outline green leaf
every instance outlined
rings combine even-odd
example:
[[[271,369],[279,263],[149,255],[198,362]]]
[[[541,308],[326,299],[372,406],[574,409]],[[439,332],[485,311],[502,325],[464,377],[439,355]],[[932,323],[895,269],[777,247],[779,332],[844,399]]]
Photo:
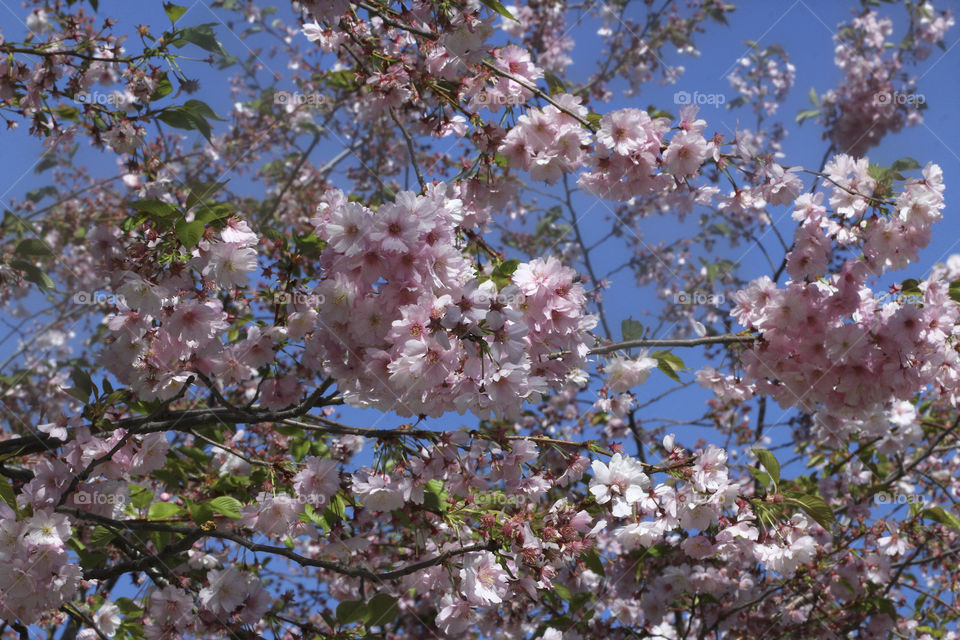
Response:
[[[176,223],[175,227],[176,235],[186,248],[190,249],[197,245],[203,235],[205,228],[205,224],[201,221],[195,220],[191,222],[186,222],[185,220],[181,220]]]
[[[960,303],[960,278],[950,283],[949,287],[948,292],[949,297],[956,302]]]
[[[673,380],[678,382],[682,382],[680,378],[674,370],[666,361],[662,360],[657,360],[657,366],[659,370],[660,370]]]
[[[196,99],[192,99],[183,104],[183,108],[197,116],[208,119],[223,121],[223,118],[219,117],[205,102]]]
[[[651,105],[647,109],[649,116],[653,119],[663,118],[672,121],[676,119],[673,114],[665,110],[656,107]]]
[[[18,243],[14,252],[19,256],[28,257],[32,256],[45,257],[51,257],[55,255],[52,249],[43,241],[38,238],[25,238]]]
[[[325,512],[329,512],[333,517],[340,519],[346,519],[346,504],[342,496],[338,493],[331,498]]]
[[[502,275],[509,278],[514,274],[521,262],[517,259],[512,259],[501,262],[497,267],[496,270]]]
[[[82,403],[86,403],[89,399],[89,394],[75,387],[65,388],[62,390],[64,391]]]
[[[63,105],[54,109],[54,110],[61,118],[69,120],[77,120],[79,113],[79,108]]]
[[[144,612],[134,601],[127,597],[121,597],[114,600],[114,603],[123,614],[127,616],[138,616]]]
[[[919,288],[919,282],[915,279],[908,279],[902,282],[900,289],[903,294],[912,295],[917,295],[921,294],[921,290]]]
[[[182,17],[186,13],[187,9],[184,7],[168,2],[163,2],[164,11],[173,24]]]
[[[232,203],[217,203],[212,205],[200,204],[194,213],[194,219],[205,224],[228,217],[237,212],[237,207]]]
[[[574,595],[570,602],[568,609],[571,614],[581,610],[587,602],[594,598],[596,595],[588,591],[586,592],[581,592]]]
[[[55,186],[48,186],[30,190],[25,195],[25,199],[33,203],[37,203],[45,197],[50,196],[57,196],[59,192]]]
[[[554,590],[558,597],[562,598],[561,599],[569,601],[572,597],[570,589],[564,585],[559,583],[554,583]]]
[[[551,95],[566,93],[569,92],[563,80],[554,74],[547,71],[548,72],[544,72],[544,78],[546,81]]]
[[[819,109],[806,109],[808,110],[803,110],[798,113],[795,120],[799,124],[805,121],[805,120],[818,117],[822,111]]]
[[[337,621],[343,624],[349,624],[363,620],[369,615],[369,611],[365,603],[361,601],[346,601],[337,605],[336,614]]]
[[[581,559],[589,569],[601,576],[605,576],[605,571],[602,562],[598,553],[596,550],[592,550],[582,555]]]
[[[483,4],[495,12],[504,17],[515,22],[519,21],[497,0],[480,0]]]
[[[650,354],[650,357],[660,360],[664,360],[670,363],[675,368],[679,370],[686,370],[687,368],[682,359],[678,356],[668,351],[656,351]]]
[[[96,548],[104,548],[115,536],[114,532],[101,525],[97,525],[94,529],[89,540],[89,546]]]
[[[622,337],[624,341],[638,340],[643,338],[644,332],[643,324],[630,317],[621,322],[621,327]]]
[[[497,264],[491,273],[490,278],[497,285],[498,289],[502,289],[510,284],[512,276],[515,272],[521,262],[516,259],[510,259]]]
[[[186,202],[186,209],[191,209],[197,205],[210,199],[220,191],[229,182],[224,181],[220,182],[200,182],[190,184]]]
[[[121,225],[121,229],[126,232],[129,232],[138,227],[150,217],[148,213],[139,213],[126,219],[125,219]]]
[[[708,9],[707,10],[708,15],[715,21],[725,25],[730,25],[725,15],[724,11],[724,7],[720,6],[715,6]]]
[[[211,500],[207,503],[213,511],[221,515],[234,519],[239,519],[241,515],[240,511],[241,505],[240,501],[235,498],[228,496],[221,496]]]
[[[214,511],[209,504],[193,503],[188,506],[192,521],[199,525],[212,521],[214,517]]]
[[[34,173],[39,174],[59,164],[60,163],[58,157],[52,154],[47,154],[34,168]]]
[[[185,28],[180,33],[181,39],[175,42],[176,46],[180,47],[185,46],[181,42],[189,43],[198,46],[207,51],[226,57],[227,54],[222,45],[216,38],[213,28],[216,23],[208,23]]]
[[[895,161],[891,166],[891,169],[898,172],[922,169],[922,165],[915,159],[911,157],[905,157]]]
[[[93,383],[91,378],[87,372],[78,367],[74,367],[71,374],[71,379],[75,387],[83,392],[88,397],[97,390]]]
[[[165,71],[149,99],[151,102],[156,101],[168,95],[173,91],[173,87],[166,74]]]
[[[923,516],[938,523],[946,525],[956,529],[960,531],[960,518],[939,506],[925,509],[923,512]]]
[[[727,236],[733,236],[734,234],[730,226],[725,223],[721,222],[712,225],[709,227],[709,231],[718,235]]]
[[[569,630],[575,623],[569,616],[563,615],[557,615],[550,618],[547,622],[548,625],[553,628],[565,631]]]
[[[757,479],[761,486],[766,487],[771,484],[771,479],[769,475],[765,472],[761,470],[748,466],[746,471],[750,472],[753,477]]]
[[[874,606],[874,610],[888,615],[893,619],[897,619],[898,616],[896,608],[892,601],[885,597],[878,596],[870,600]]]
[[[377,594],[371,599],[367,605],[369,613],[365,623],[369,626],[382,626],[391,622],[395,619],[398,613],[397,598],[386,594]]]
[[[670,378],[678,382],[682,382],[676,372],[688,369],[682,360],[674,354],[667,351],[657,351],[650,354],[651,357],[657,360],[657,367]]]
[[[156,502],[151,504],[148,511],[148,520],[160,520],[170,518],[181,513],[183,510],[180,506],[167,502]]]
[[[10,507],[15,511],[18,511],[16,496],[10,481],[4,476],[0,476],[0,498]]]
[[[837,522],[829,505],[819,496],[809,494],[807,495],[801,495],[788,501],[794,502],[799,506],[815,521],[826,529],[830,529],[831,525]]]
[[[326,531],[330,529],[329,525],[323,516],[316,511],[312,505],[306,504],[304,509],[304,513],[300,514],[299,519],[302,521],[312,523],[322,528]]]
[[[815,89],[816,88],[811,87],[809,91],[809,98],[811,103],[816,107],[820,107],[820,102],[819,97]]]
[[[310,441],[306,438],[298,438],[293,441],[290,448],[291,454],[294,460],[299,462],[306,456],[310,448]]]
[[[139,509],[145,508],[150,504],[155,494],[147,488],[135,485],[130,485],[129,493],[131,502],[134,508]]]
[[[30,263],[23,260],[11,260],[9,266],[14,269],[24,272],[24,278],[29,281],[34,283],[44,289],[52,291],[55,287],[53,280],[48,276],[38,267]]]
[[[325,74],[324,79],[331,87],[347,90],[352,90],[356,88],[356,75],[348,70],[342,70],[338,71],[331,71]]]
[[[442,481],[434,479],[427,482],[425,486],[424,497],[424,507],[427,509],[436,513],[445,513],[448,507],[447,499],[448,495],[444,488]]]
[[[209,141],[211,138],[211,127],[205,118],[183,107],[171,107],[161,112],[156,118],[175,128],[186,130],[197,130]]]
[[[772,452],[764,448],[754,448],[753,451],[756,455],[759,461],[769,474],[772,479],[774,484],[778,484],[780,480],[780,473],[781,469],[778,461]]]
[[[147,199],[136,201],[130,204],[133,208],[140,212],[146,213],[152,216],[162,218],[171,216],[177,214],[179,210],[176,205],[158,200]]]

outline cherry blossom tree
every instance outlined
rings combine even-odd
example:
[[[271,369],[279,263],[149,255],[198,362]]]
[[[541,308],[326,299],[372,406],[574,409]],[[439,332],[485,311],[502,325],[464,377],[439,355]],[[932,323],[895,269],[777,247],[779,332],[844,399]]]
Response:
[[[924,122],[921,70],[936,47],[947,50],[954,20],[947,3],[864,1],[838,26],[833,44],[840,84],[810,91],[811,108],[794,115],[782,108],[798,74],[786,47],[752,41],[727,75],[740,125],[723,132],[684,90],[669,104],[640,106],[651,85],[676,83],[700,52],[697,43],[743,17],[743,9],[721,0],[582,2],[304,0],[281,6],[222,0],[198,8],[163,2],[163,19],[125,31],[97,1],[31,0],[10,9],[20,19],[0,36],[0,114],[12,134],[43,145],[34,168],[45,184],[9,202],[0,229],[0,301],[4,309],[0,480],[0,637],[25,639],[336,638],[959,638],[960,438],[960,255],[924,266],[920,256],[943,223],[947,190],[942,169],[921,154],[882,164],[869,159],[884,137]],[[803,168],[784,153],[785,135],[798,127],[823,143],[821,166]],[[646,318],[616,321],[610,309],[616,299],[637,298]],[[737,258],[743,245],[760,250],[769,269],[758,276]],[[571,56],[580,36],[597,43],[589,69]],[[209,97],[208,84],[220,81],[230,93],[228,114]],[[652,227],[671,229],[668,241],[644,239]],[[584,224],[590,206],[606,211]]]

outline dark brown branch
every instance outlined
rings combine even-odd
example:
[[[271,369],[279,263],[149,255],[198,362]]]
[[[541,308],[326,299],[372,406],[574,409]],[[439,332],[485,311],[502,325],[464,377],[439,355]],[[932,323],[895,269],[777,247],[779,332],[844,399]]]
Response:
[[[77,509],[61,507],[56,510],[78,518],[133,530],[165,531],[184,535],[183,539],[168,546],[158,554],[123,563],[104,569],[88,570],[84,575],[85,579],[107,578],[131,571],[142,571],[163,562],[163,557],[182,552],[204,537],[231,541],[250,551],[282,556],[302,566],[316,567],[351,577],[361,578],[377,582],[394,580],[441,563],[458,556],[476,551],[493,550],[500,546],[496,541],[489,541],[449,550],[431,558],[396,569],[379,573],[358,567],[350,567],[301,555],[287,548],[255,543],[241,536],[227,532],[138,520],[116,520]]]
[[[153,415],[122,419],[112,423],[111,427],[135,430],[140,435],[157,432],[170,431],[188,432],[194,428],[214,422],[230,424],[258,424],[270,422],[281,422],[286,419],[303,416],[316,406],[327,406],[343,404],[343,398],[338,396],[322,397],[328,385],[317,389],[301,404],[287,409],[276,411],[269,411],[256,407],[245,409],[225,407],[192,409],[172,412],[168,412],[165,418],[156,420]],[[33,434],[0,442],[0,456],[13,457],[54,450],[62,446],[65,442],[43,434]],[[74,437],[75,429],[68,432],[68,441]],[[92,430],[96,431],[95,425],[85,425]]]
[[[689,347],[718,344],[727,345],[752,343],[762,337],[756,334],[741,335],[733,334],[725,334],[716,336],[708,336],[686,339],[641,339],[618,342],[594,348],[589,351],[587,355],[599,355],[632,348],[659,347]],[[550,360],[565,356],[570,351],[562,351],[549,355]]]

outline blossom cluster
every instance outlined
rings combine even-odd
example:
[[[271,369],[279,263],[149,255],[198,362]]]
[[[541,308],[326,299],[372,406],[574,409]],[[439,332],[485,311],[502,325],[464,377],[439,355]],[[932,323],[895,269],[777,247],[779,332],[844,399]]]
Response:
[[[469,97],[468,107],[475,110],[482,106],[496,113],[501,107],[525,104],[534,94],[528,87],[536,85],[536,81],[543,76],[543,71],[533,64],[529,52],[515,45],[508,45],[494,51],[494,64],[512,77],[499,76],[491,77],[492,84],[487,83],[487,74],[478,75],[473,82],[467,84],[464,97]],[[516,81],[512,78],[521,80],[522,84]]]
[[[532,179],[554,184],[566,173],[573,173],[579,169],[584,157],[584,149],[590,144],[592,137],[574,116],[584,118],[589,113],[576,96],[562,94],[555,97],[556,102],[567,110],[562,111],[552,104],[542,109],[530,109],[518,118],[516,125],[506,134],[499,151],[514,166],[530,172]]]
[[[784,50],[777,45],[760,51],[753,52],[750,57],[741,58],[734,70],[727,76],[732,88],[740,94],[739,100],[751,103],[755,112],[769,116],[773,116],[793,85],[795,77],[795,66],[789,61]]]
[[[72,524],[68,517],[50,510],[38,510],[30,517],[20,520],[8,505],[0,502],[0,603],[5,617],[16,617],[23,623],[32,624],[48,611],[54,610],[74,596],[81,582],[81,568],[73,561],[66,545],[71,536]]]
[[[917,258],[917,252],[930,241],[930,226],[941,217],[943,188],[940,167],[928,164],[922,178],[909,178],[888,213],[872,196],[875,180],[868,175],[868,162],[840,155],[825,168],[834,186],[829,202],[836,214],[830,217],[820,195],[802,195],[796,202],[794,215],[799,221],[793,251],[787,256],[787,269],[792,279],[780,288],[768,277],[759,278],[735,296],[734,316],[740,323],[763,333],[761,342],[743,356],[747,377],[755,381],[757,393],[771,394],[783,407],[797,406],[818,416],[815,429],[828,441],[842,441],[855,432],[885,437],[885,446],[902,449],[920,436],[913,419],[892,418],[890,409],[931,384],[936,392],[954,397],[960,377],[960,362],[947,339],[957,334],[958,308],[949,295],[949,282],[934,276],[918,284],[916,294],[886,301],[874,294],[867,281],[890,269],[899,269]],[[837,272],[830,271],[833,246],[840,248],[861,247],[866,260],[847,258]]]
[[[113,341],[100,355],[101,363],[121,381],[137,391],[144,400],[169,399],[181,390],[189,377],[187,370],[194,368],[226,385],[248,380],[256,373],[256,368],[274,358],[274,337],[281,338],[282,332],[268,329],[261,333],[258,327],[251,327],[246,340],[226,347],[220,337],[228,327],[227,314],[220,299],[203,291],[195,293],[193,277],[187,269],[167,271],[156,281],[131,271],[118,274],[118,290],[122,297],[116,312],[108,315],[103,322],[112,332]],[[194,249],[191,264],[210,287],[230,289],[247,284],[250,273],[255,270],[257,237],[244,221],[233,218],[221,232],[221,241],[201,240]],[[107,233],[104,237],[105,253],[115,251],[116,238]]]
[[[578,183],[584,190],[599,197],[624,201],[638,195],[669,191],[675,186],[675,179],[685,179],[696,175],[704,161],[715,154],[714,146],[704,138],[702,132],[706,122],[695,118],[696,106],[686,106],[681,114],[681,126],[667,144],[664,137],[670,128],[667,118],[649,116],[648,112],[634,108],[620,109],[606,114],[600,118],[595,144],[590,148],[593,137],[582,125],[589,113],[576,96],[562,94],[554,97],[558,106],[549,105],[542,109],[529,109],[507,134],[499,150],[515,166],[530,172],[532,178],[553,184],[566,173],[574,173],[584,164],[589,170],[579,176]]]
[[[860,157],[890,132],[897,132],[904,126],[913,126],[922,122],[923,95],[916,93],[915,81],[911,78],[903,81],[905,62],[903,52],[915,51],[925,57],[926,45],[940,42],[955,20],[948,9],[937,14],[927,1],[917,13],[922,16],[919,38],[905,40],[899,49],[887,39],[893,34],[893,21],[872,10],[857,16],[836,35],[835,64],[844,74],[843,82],[820,97],[823,118],[829,137],[837,150]],[[891,48],[898,53],[889,54]]]
[[[431,187],[424,196],[402,191],[393,203],[381,204],[376,212],[358,203],[348,202],[340,192],[330,192],[315,219],[318,235],[327,243],[320,264],[329,275],[315,289],[321,304],[297,312],[312,319],[315,330],[307,340],[308,367],[331,372],[350,403],[395,410],[402,415],[421,414],[437,415],[450,410],[502,415],[515,414],[525,399],[536,399],[552,386],[564,383],[570,370],[586,355],[587,331],[596,321],[584,313],[585,299],[583,286],[575,281],[575,272],[552,257],[516,265],[510,284],[498,284],[483,272],[478,273],[462,250],[456,232],[464,217],[461,200],[448,198],[443,187]],[[560,351],[569,352],[560,358],[546,357]]]

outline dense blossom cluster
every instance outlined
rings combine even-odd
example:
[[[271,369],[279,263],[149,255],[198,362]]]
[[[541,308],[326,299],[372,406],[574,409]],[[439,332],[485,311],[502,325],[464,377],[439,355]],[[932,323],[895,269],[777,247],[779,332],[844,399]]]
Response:
[[[7,504],[0,504],[0,606],[4,612],[4,617],[13,616],[28,624],[34,623],[40,617],[73,597],[82,577],[79,566],[71,560],[66,544],[70,537],[72,524],[67,517],[48,510],[38,510],[29,518],[19,520]]]
[[[647,112],[639,109],[627,108],[604,115],[600,122],[600,129],[597,135],[597,143],[586,161],[591,170],[581,175],[579,183],[584,190],[598,196],[615,200],[626,200],[631,197],[652,191],[661,190],[671,181],[668,176],[656,173],[663,136],[670,129],[667,118],[651,118]]]
[[[585,148],[590,144],[592,137],[576,118],[585,118],[589,111],[580,104],[580,99],[567,93],[555,97],[556,102],[567,110],[562,111],[552,104],[541,109],[532,109],[519,117],[516,124],[505,136],[499,150],[510,162],[512,166],[528,171],[533,179],[554,185],[565,173],[573,173],[579,169],[583,161]]]
[[[461,200],[447,198],[443,187],[434,187],[424,197],[403,191],[394,203],[382,204],[375,213],[360,204],[348,202],[341,192],[329,193],[315,221],[319,236],[328,243],[320,262],[330,276],[313,291],[319,302],[317,309],[301,309],[318,329],[307,340],[310,368],[331,371],[351,404],[379,406],[405,415],[471,411],[480,415],[515,415],[524,400],[536,399],[550,388],[566,381],[568,372],[582,361],[594,319],[584,313],[585,298],[582,285],[575,281],[575,272],[553,258],[517,265],[510,284],[500,286],[486,273],[477,271],[458,246],[457,229],[464,217]],[[546,357],[562,350],[568,354],[556,359]]]
[[[527,87],[536,85],[538,79],[542,78],[544,72],[532,63],[529,52],[514,45],[509,45],[495,51],[493,64],[511,76],[494,76],[492,85],[487,85],[485,75],[478,76],[474,85],[468,85],[465,97],[469,97],[469,105],[471,109],[485,107],[494,112],[500,111],[500,107],[524,104],[534,95]],[[520,83],[512,78],[520,79]]]
[[[34,476],[17,497],[18,508],[31,510],[33,515],[20,519],[7,504],[0,505],[0,528],[3,538],[0,556],[3,568],[0,573],[0,599],[5,611],[11,611],[24,622],[32,623],[41,615],[72,598],[80,584],[81,570],[70,553],[68,543],[73,525],[67,516],[53,511],[62,504],[105,517],[118,517],[129,497],[129,487],[122,479],[151,473],[163,466],[169,444],[163,433],[157,433],[131,438],[121,430],[114,431],[110,439],[93,437],[85,427],[75,430],[75,438],[65,445],[62,458],[42,458],[34,467]],[[112,451],[113,455],[100,469],[96,477],[80,482],[74,479],[94,460]],[[66,430],[51,423],[47,431],[54,437],[65,438]]]
[[[195,281],[188,270],[177,273],[165,273],[161,279],[152,281],[130,271],[115,275],[121,300],[118,311],[105,319],[105,324],[113,333],[113,342],[101,355],[101,361],[123,384],[128,384],[146,400],[171,398],[180,391],[188,378],[187,369],[197,370],[228,385],[248,380],[256,374],[256,369],[273,358],[274,338],[283,335],[274,329],[260,333],[259,327],[250,327],[246,341],[225,346],[219,335],[228,328],[227,315],[219,298],[204,293],[198,296],[191,295]],[[201,241],[193,251],[192,264],[202,280],[215,290],[219,288],[230,289],[247,284],[250,273],[256,269],[256,237],[244,221],[232,219],[221,233],[220,242]],[[102,259],[107,260],[118,250],[117,241],[109,232],[100,230]]]
[[[744,325],[762,331],[762,343],[743,357],[748,376],[757,381],[757,392],[771,394],[781,405],[819,411],[815,427],[824,439],[841,439],[858,431],[885,438],[885,447],[905,448],[920,436],[913,419],[902,420],[896,431],[891,431],[890,403],[907,400],[928,385],[954,399],[960,379],[960,361],[947,339],[957,334],[958,306],[949,296],[949,281],[933,277],[895,298],[877,297],[868,280],[916,260],[917,252],[930,241],[930,226],[940,218],[944,206],[942,176],[939,166],[926,165],[922,178],[909,178],[889,210],[873,198],[875,180],[868,175],[868,162],[840,155],[825,168],[834,186],[829,203],[837,215],[829,216],[821,194],[800,196],[793,215],[799,222],[793,251],[787,256],[787,270],[792,279],[781,289],[765,276],[736,295],[735,317]],[[867,259],[847,258],[837,272],[830,273],[833,245],[849,250],[849,246],[861,247]]]
[[[702,133],[706,121],[695,119],[696,106],[685,107],[681,115],[681,126],[666,146],[664,136],[670,128],[667,118],[652,118],[646,111],[631,108],[614,111],[601,117],[594,147],[588,148],[593,137],[581,124],[589,113],[576,96],[562,94],[555,98],[562,111],[552,104],[541,110],[533,109],[518,118],[517,124],[508,132],[499,150],[515,166],[529,172],[533,179],[553,184],[565,173],[574,173],[584,164],[590,169],[579,176],[579,185],[588,193],[614,200],[626,200],[645,193],[669,191],[674,184],[674,178],[683,179],[695,176],[705,160],[716,154],[712,144],[705,140]],[[662,172],[666,168],[672,175]]]

